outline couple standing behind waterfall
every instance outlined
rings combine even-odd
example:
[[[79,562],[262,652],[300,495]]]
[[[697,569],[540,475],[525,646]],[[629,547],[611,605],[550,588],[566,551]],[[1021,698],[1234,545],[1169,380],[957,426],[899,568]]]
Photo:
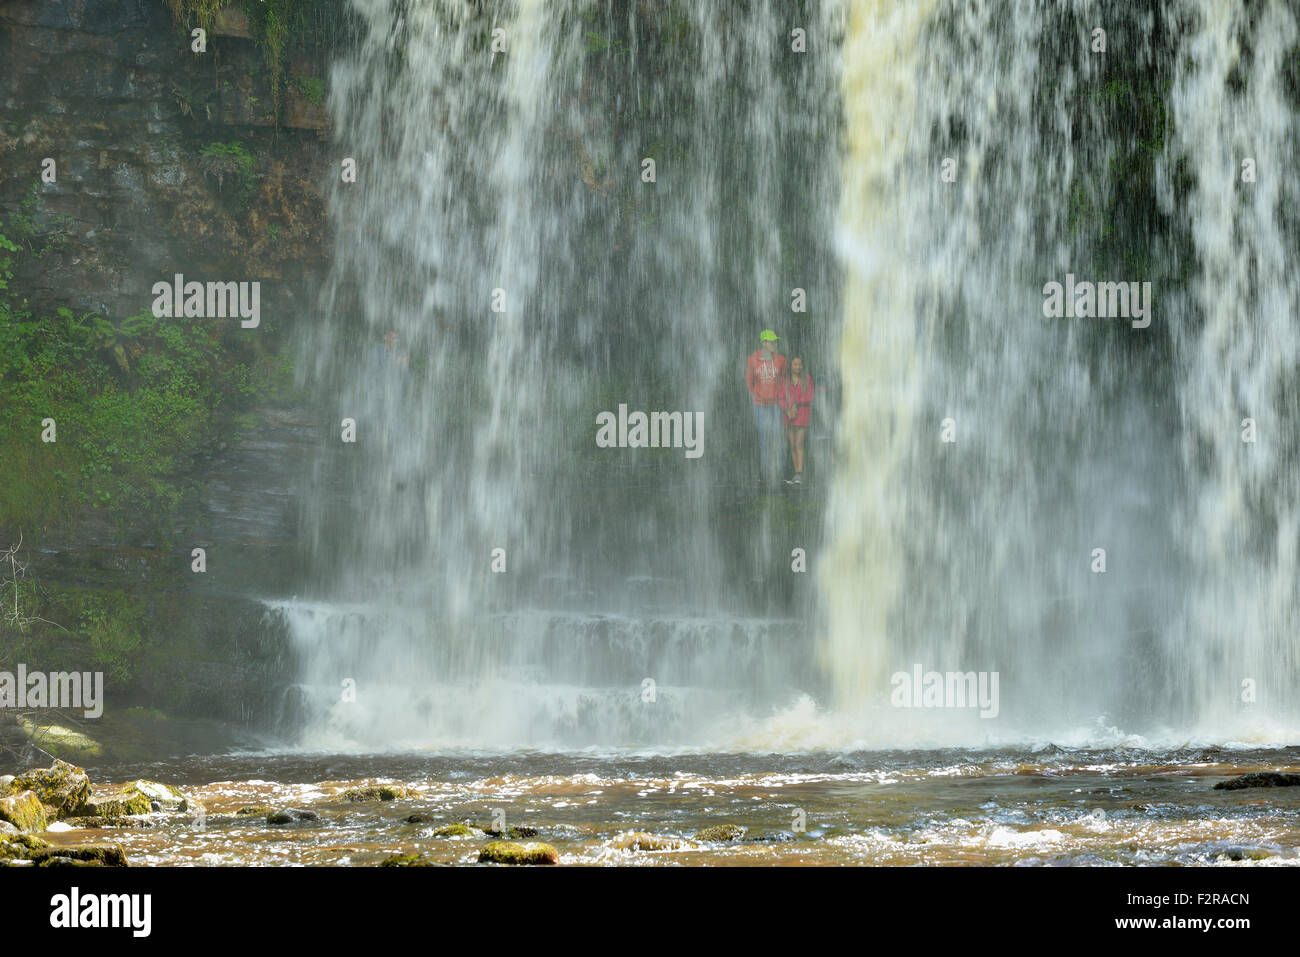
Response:
[[[773,330],[767,329],[760,334],[760,347],[747,359],[746,384],[752,400],[754,418],[759,440],[761,482],[775,485],[783,463],[780,434],[783,419],[794,471],[793,476],[785,480],[788,485],[801,485],[804,461],[804,440],[810,420],[813,397],[813,382],[804,370],[802,359],[797,356],[790,361],[788,376],[786,358],[776,351],[779,338]]]

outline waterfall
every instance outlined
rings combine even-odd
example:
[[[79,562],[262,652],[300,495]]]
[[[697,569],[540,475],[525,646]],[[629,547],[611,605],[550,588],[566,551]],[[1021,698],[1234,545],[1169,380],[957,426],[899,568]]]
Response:
[[[1276,1],[1247,6],[1222,0],[1171,3],[1167,16],[1187,33],[1178,51],[1170,99],[1176,151],[1192,184],[1181,212],[1188,222],[1198,269],[1179,308],[1186,320],[1170,323],[1182,387],[1178,396],[1184,469],[1198,479],[1186,504],[1179,537],[1191,563],[1184,612],[1167,638],[1178,681],[1190,694],[1184,718],[1207,736],[1230,732],[1243,741],[1279,740],[1300,728],[1300,704],[1295,693],[1300,664],[1297,546],[1300,535],[1300,441],[1296,430],[1300,295],[1296,266],[1300,245],[1300,192],[1293,166],[1300,144],[1300,25],[1294,4]],[[1167,182],[1184,171],[1170,163]],[[1258,435],[1248,441],[1250,419]]]
[[[1296,148],[1295,112],[1284,91],[1286,57],[1295,57],[1295,18],[1280,2],[1246,13],[1238,4],[1188,1],[1161,17],[1088,3],[849,4],[842,86],[847,129],[840,244],[847,271],[840,361],[844,390],[834,495],[827,514],[832,539],[821,566],[828,616],[821,644],[840,713],[857,714],[828,739],[886,746],[1009,741],[1276,741],[1294,732],[1295,633],[1295,446],[1287,426],[1293,383],[1297,284],[1286,258],[1297,246],[1284,158]],[[1045,283],[1068,276],[1101,281],[1155,280],[1158,313],[1147,329],[1116,320],[1043,318]],[[937,672],[997,672],[1002,680],[1000,717],[985,723],[971,710],[890,708],[893,676],[919,665]],[[1142,71],[1167,80],[1169,142],[1144,142],[1113,124],[1103,106],[1123,95]],[[1101,212],[1131,185],[1115,178],[1126,148],[1151,157],[1164,221],[1107,220]],[[1239,681],[1254,675],[1272,721],[1240,720]],[[1272,172],[1253,187],[1234,182],[1247,155]],[[1242,419],[1252,414],[1267,434],[1256,446],[1241,444]],[[1079,208],[1110,233],[1091,236]],[[1106,30],[1107,52],[1094,49],[1097,27]],[[954,161],[952,183],[940,176],[944,159]],[[1190,263],[1179,242],[1190,231]]]
[[[592,745],[760,749],[1279,740],[1295,730],[1297,490],[1295,420],[1296,187],[1284,164],[1296,150],[1296,15],[1283,1],[1176,0],[1157,12],[1094,3],[973,0],[692,3],[352,0],[359,41],[334,67],[329,98],[341,168],[330,189],[336,253],[317,324],[303,336],[303,384],[319,399],[324,434],[303,519],[314,575],[300,598],[272,600],[302,665],[303,744],[333,747],[582,747]],[[765,326],[808,363],[820,391],[809,439],[815,490],[800,499],[756,489],[744,361]],[[623,407],[698,415],[706,451],[596,447],[596,415]],[[998,707],[900,707],[896,677],[913,671],[997,676]],[[1150,317],[1074,318],[1074,280],[1101,288],[1153,289]],[[1068,315],[1049,318],[1052,283],[1071,289]],[[814,560],[814,575],[791,569],[799,548]]]
[[[304,520],[315,578],[301,598],[270,603],[286,624],[301,663],[304,743],[329,747],[583,745],[707,740],[714,726],[812,690],[819,682],[808,629],[762,579],[791,560],[771,507],[755,506],[748,486],[752,431],[742,369],[762,327],[778,324],[791,342],[790,288],[808,287],[831,319],[831,257],[819,254],[838,167],[828,139],[838,121],[829,30],[807,23],[819,60],[792,55],[785,5],[575,3],[354,0],[359,41],[332,69],[329,101],[340,160],[355,160],[355,183],[337,176],[330,189],[336,255],[317,324],[303,340],[304,383],[329,411]],[[620,407],[692,413],[702,425],[705,454],[693,460],[677,449],[597,449],[596,413]],[[794,340],[816,366],[834,330],[820,326]],[[356,442],[342,441],[344,420],[356,422]]]

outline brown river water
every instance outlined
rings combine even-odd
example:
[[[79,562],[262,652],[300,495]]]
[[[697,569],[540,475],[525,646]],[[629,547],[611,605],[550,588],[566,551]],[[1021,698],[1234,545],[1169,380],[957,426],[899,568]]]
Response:
[[[88,769],[98,793],[141,777],[174,785],[204,810],[141,816],[129,827],[61,830],[45,836],[55,844],[119,841],[134,865],[375,865],[392,855],[418,853],[437,863],[474,864],[486,837],[434,838],[434,829],[452,823],[533,827],[567,865],[1207,865],[1250,867],[1300,864],[1300,787],[1215,791],[1214,783],[1257,770],[1300,771],[1300,748],[1235,750],[1209,748],[1160,751],[1061,749],[1049,746],[1031,751],[944,750],[790,754],[705,754],[567,753],[342,755],[253,753]],[[615,845],[631,830],[684,839],[717,823],[747,828],[742,840],[666,850],[623,850]],[[261,816],[237,816],[238,808],[257,805],[313,810],[320,818],[274,827]],[[351,802],[342,796],[346,789],[378,783],[401,783],[415,795],[392,801]]]

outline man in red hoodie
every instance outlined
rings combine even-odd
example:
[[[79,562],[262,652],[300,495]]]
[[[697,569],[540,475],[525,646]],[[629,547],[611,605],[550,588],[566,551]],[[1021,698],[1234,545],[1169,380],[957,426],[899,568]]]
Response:
[[[778,402],[781,387],[786,375],[786,358],[775,351],[779,338],[773,330],[767,329],[760,334],[760,348],[748,357],[746,373],[746,384],[752,400],[755,423],[758,432],[762,480],[774,485],[779,479],[782,452],[781,433],[781,412]]]

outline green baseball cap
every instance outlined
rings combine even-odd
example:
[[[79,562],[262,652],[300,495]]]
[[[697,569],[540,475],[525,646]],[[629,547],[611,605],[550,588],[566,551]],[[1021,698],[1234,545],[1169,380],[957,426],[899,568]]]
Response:
[[[765,341],[771,340],[772,341],[776,341],[780,339],[772,329],[766,329],[761,332],[760,336],[760,340]]]

